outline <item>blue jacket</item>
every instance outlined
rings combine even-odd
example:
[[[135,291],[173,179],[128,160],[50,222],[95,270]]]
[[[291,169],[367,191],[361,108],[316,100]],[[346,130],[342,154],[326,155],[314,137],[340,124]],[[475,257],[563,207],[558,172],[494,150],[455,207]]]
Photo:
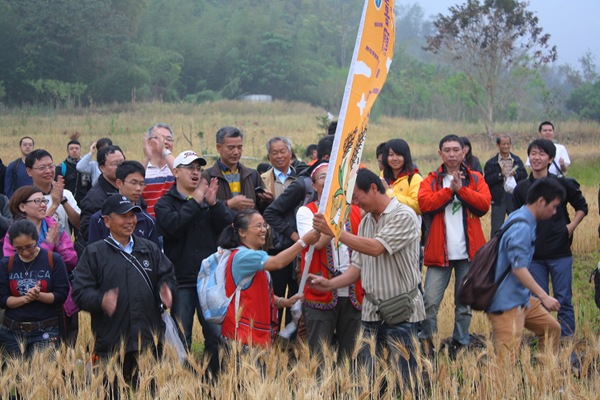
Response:
[[[27,173],[25,165],[22,159],[18,158],[9,164],[6,169],[4,187],[4,193],[9,199],[16,190],[17,189],[23,186],[32,185],[33,183],[32,179]]]
[[[517,221],[504,233],[500,241],[497,260],[495,270],[495,281],[497,282],[504,274],[508,269],[527,268],[531,262],[534,252],[534,246],[536,234],[536,221],[532,213],[528,209],[524,206],[511,213],[504,225],[517,218],[527,221],[525,222]],[[487,313],[494,313],[509,310],[518,306],[528,306],[531,293],[518,279],[514,273],[510,272],[501,283],[489,306],[486,310]]]

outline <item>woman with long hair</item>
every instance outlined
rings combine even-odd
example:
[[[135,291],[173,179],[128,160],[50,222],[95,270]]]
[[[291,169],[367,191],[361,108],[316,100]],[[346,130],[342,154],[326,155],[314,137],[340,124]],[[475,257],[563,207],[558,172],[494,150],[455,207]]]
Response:
[[[466,137],[461,137],[463,144],[463,149],[464,155],[463,162],[470,170],[480,172],[483,176],[483,172],[480,161],[472,152],[472,146],[470,140]]]
[[[59,338],[59,321],[56,308],[64,303],[69,289],[68,278],[65,265],[59,255],[39,247],[38,242],[39,236],[35,225],[27,219],[19,219],[9,227],[7,240],[17,254],[5,257],[0,262],[0,306],[6,310],[0,326],[0,346],[9,356],[30,355],[34,349],[57,346]]]
[[[383,172],[383,182],[386,189],[386,194],[390,197],[394,197],[400,202],[408,206],[414,210],[417,215],[421,214],[418,203],[418,190],[423,179],[416,168],[413,163],[409,145],[404,139],[392,139],[387,142],[383,150],[382,156]]]
[[[306,246],[316,243],[321,236],[315,229],[307,233],[292,246],[274,256],[270,256],[260,248],[265,244],[267,232],[267,225],[259,212],[253,209],[245,209],[237,213],[231,226],[226,227],[219,239],[219,247],[232,250],[226,273],[226,293],[229,297],[235,292],[236,288],[244,279],[251,277],[250,282],[241,287],[238,310],[235,300],[230,303],[222,328],[222,336],[228,339],[237,340],[246,345],[254,345],[269,346],[273,343],[277,330],[277,308],[290,307],[301,298],[301,294],[297,294],[288,299],[274,295],[269,272],[281,269],[293,261],[296,257]]]

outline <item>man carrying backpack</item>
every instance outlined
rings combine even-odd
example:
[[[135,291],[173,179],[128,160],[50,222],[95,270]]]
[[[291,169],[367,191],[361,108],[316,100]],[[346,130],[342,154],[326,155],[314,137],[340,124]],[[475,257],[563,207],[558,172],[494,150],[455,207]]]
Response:
[[[80,203],[88,192],[91,187],[91,178],[89,174],[77,171],[76,167],[81,155],[81,145],[79,141],[75,139],[71,139],[67,145],[67,158],[60,164],[56,166],[56,172],[55,176],[63,176],[64,178],[65,189],[70,190],[77,202]]]
[[[535,181],[528,190],[526,204],[511,214],[504,225],[510,224],[514,220],[518,220],[509,227],[500,240],[495,271],[495,281],[500,280],[509,267],[511,270],[501,282],[486,312],[492,326],[492,336],[498,357],[506,361],[515,362],[525,326],[539,337],[540,351],[547,346],[554,354],[558,353],[561,328],[556,319],[550,315],[548,311],[557,311],[561,308],[559,302],[538,285],[528,270],[534,254],[537,222],[550,219],[557,212],[557,208],[566,196],[565,189],[553,178],[542,178]]]

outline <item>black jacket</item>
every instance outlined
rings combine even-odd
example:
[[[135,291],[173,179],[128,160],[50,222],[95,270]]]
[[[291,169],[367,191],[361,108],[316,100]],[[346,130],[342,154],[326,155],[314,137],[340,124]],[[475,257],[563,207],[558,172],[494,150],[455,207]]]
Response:
[[[163,283],[168,283],[175,297],[175,278],[172,264],[155,244],[145,239],[133,236],[134,244],[131,256],[124,256],[111,239],[102,240],[91,244],[85,249],[74,272],[73,297],[80,309],[91,312],[91,326],[95,339],[95,353],[104,353],[118,351],[122,338],[125,342],[126,352],[138,351],[138,335],[141,339],[142,348],[153,347],[155,334],[162,338],[164,330],[160,309],[160,288]],[[103,311],[101,305],[104,294],[112,288],[118,288],[117,308],[111,318]],[[126,257],[137,259],[149,277],[152,290],[148,286],[144,277],[136,267]]]
[[[8,166],[4,165],[2,160],[0,157],[0,194],[4,194],[5,178],[7,167]]]
[[[79,205],[91,188],[91,179],[90,175],[77,171],[76,164],[68,160],[70,159],[65,159],[62,163],[56,166],[56,177],[60,175],[64,177],[65,189],[68,189],[73,195]]]
[[[109,182],[101,174],[97,182],[89,191],[80,204],[81,213],[80,214],[80,228],[81,236],[85,239],[86,243],[89,235],[89,227],[90,217],[99,210],[100,210],[103,202],[109,195],[118,193],[118,189]]]
[[[195,201],[182,198],[175,185],[155,203],[155,211],[158,230],[163,237],[164,252],[174,265],[177,282],[180,287],[195,287],[200,266],[202,260],[214,253],[217,249],[218,237],[226,226],[231,224],[233,220],[228,210],[221,201],[217,200],[216,204],[210,208],[206,203],[199,204]]]
[[[504,177],[502,173],[502,169],[498,161],[498,153],[495,156],[491,158],[485,163],[484,172],[484,178],[489,188],[492,198],[492,203],[502,203],[504,192]],[[527,178],[527,172],[521,159],[511,152],[510,155],[514,161],[513,165],[517,167],[514,177],[517,183]]]
[[[296,211],[301,206],[309,203],[317,199],[317,195],[311,185],[310,174],[311,168],[302,172],[295,181],[290,184],[281,195],[270,204],[263,213],[265,221],[272,227],[274,238],[276,234],[281,240],[285,239],[289,239],[287,246],[283,243],[278,245],[283,250],[293,243],[290,237],[294,232],[297,232],[296,217]]]
[[[567,207],[567,203],[571,205],[576,211],[583,211],[587,216],[588,210],[588,206],[586,200],[583,196],[579,184],[575,179],[564,177],[559,178],[551,174],[547,175],[557,180],[564,188],[566,192],[566,197],[557,208],[557,211],[553,217],[547,220],[537,222],[534,260],[554,259],[571,256],[571,245],[573,237],[569,237],[568,231],[566,225],[570,223],[570,219]],[[516,210],[526,203],[527,193],[529,188],[535,180],[531,174],[529,178],[518,183],[513,193]]]

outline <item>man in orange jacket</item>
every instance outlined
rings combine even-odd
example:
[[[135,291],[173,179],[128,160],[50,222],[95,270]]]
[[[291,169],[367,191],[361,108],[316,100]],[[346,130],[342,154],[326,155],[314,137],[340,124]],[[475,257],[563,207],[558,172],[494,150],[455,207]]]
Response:
[[[427,267],[424,294],[426,318],[422,323],[420,335],[420,339],[430,339],[437,331],[437,318],[438,310],[453,271],[455,275],[455,325],[452,340],[452,351],[470,343],[469,329],[471,318],[471,308],[459,302],[456,296],[458,285],[468,270],[470,262],[479,248],[486,242],[481,226],[480,218],[488,212],[491,204],[491,194],[483,176],[478,172],[470,170],[463,162],[463,143],[461,138],[455,135],[448,135],[441,139],[438,152],[443,163],[436,171],[430,173],[422,182],[419,190],[418,199],[420,209],[425,218],[429,219],[429,226],[424,255],[424,263]]]

